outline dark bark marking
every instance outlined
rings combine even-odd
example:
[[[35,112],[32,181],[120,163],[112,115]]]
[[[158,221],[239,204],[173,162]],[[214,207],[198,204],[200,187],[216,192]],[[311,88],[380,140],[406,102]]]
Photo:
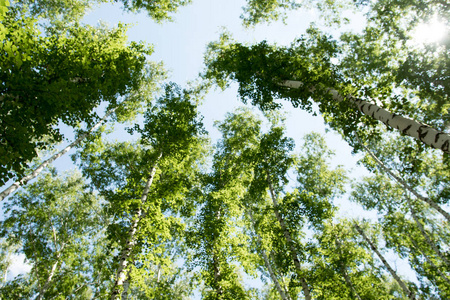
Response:
[[[411,124],[409,125],[404,129],[403,128],[402,133],[406,135],[406,132],[413,126]]]
[[[435,143],[437,143],[439,139],[440,138],[438,137],[444,133],[440,132],[436,134],[435,139]]]
[[[441,150],[446,151],[444,152],[449,152],[450,145],[448,139],[447,142],[446,140],[442,146],[441,145]]]
[[[362,104],[360,107],[360,111],[364,113],[364,107],[368,104]]]
[[[426,136],[428,133],[428,131],[424,131],[424,129],[428,129],[429,127],[425,125],[421,125],[418,130],[419,138],[423,143],[423,140]]]

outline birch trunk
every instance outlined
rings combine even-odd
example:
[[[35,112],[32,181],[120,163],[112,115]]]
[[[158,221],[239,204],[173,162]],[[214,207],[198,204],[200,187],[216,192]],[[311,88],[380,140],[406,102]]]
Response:
[[[416,299],[414,292],[409,290],[406,285],[397,274],[391,267],[386,260],[378,250],[377,248],[372,242],[365,234],[362,229],[361,229],[357,223],[354,223],[354,227],[360,234],[369,245],[371,249],[375,252],[382,262],[383,264],[394,278],[400,286],[405,293],[409,299],[413,300]]]
[[[310,291],[305,279],[301,276],[302,270],[298,256],[296,251],[289,231],[283,219],[279,213],[278,208],[278,203],[276,198],[271,180],[269,174],[266,169],[267,175],[267,180],[269,187],[269,189],[274,208],[274,212],[279,223],[281,227],[291,253],[291,258],[292,258],[298,274],[304,295],[306,300],[311,300]]]
[[[215,236],[214,238],[214,243],[212,247],[213,255],[213,266],[214,276],[214,280],[216,284],[216,293],[219,295],[223,295],[223,289],[221,285],[220,284],[220,280],[221,274],[220,267],[215,248],[216,238]],[[216,220],[220,220],[221,216],[220,211],[220,209],[216,211],[216,217],[215,215]]]
[[[413,218],[422,235],[425,239],[426,242],[440,258],[444,261],[446,265],[450,265],[450,262],[436,246],[434,242],[431,240],[430,236],[426,233],[425,229],[418,218],[417,217],[416,212],[413,207],[410,201],[412,201],[407,197],[408,204]]]
[[[284,280],[284,279],[281,275],[280,279],[282,288],[287,298],[287,300],[292,300],[291,295],[290,297],[289,291],[287,287],[288,286]],[[269,254],[272,260],[275,261],[276,261],[276,259],[273,251],[272,250]],[[275,270],[277,266],[275,264],[274,266]]]
[[[158,264],[157,275],[156,282],[158,283],[160,282],[161,270],[161,264]]]
[[[128,293],[130,281],[130,271],[128,271],[127,278],[124,283],[123,286],[123,291],[121,295],[121,300],[127,300],[128,298]]]
[[[46,160],[42,163],[30,174],[17,181],[7,188],[0,193],[0,202],[9,195],[18,189],[22,186],[27,184],[31,180],[35,178],[51,163],[69,151],[87,137],[93,132],[101,126],[102,124],[116,109],[109,110],[101,120],[93,126],[90,130],[83,134],[70,144],[66,147]]]
[[[402,179],[393,173],[383,162],[379,160],[377,156],[363,144],[357,135],[356,136],[358,140],[358,141],[369,154],[381,168],[406,190],[410,192],[417,198],[425,202],[431,206],[434,209],[440,213],[446,218],[449,223],[450,221],[450,214],[448,213],[444,210],[437,204],[433,201],[427,197],[425,197],[420,194],[412,187],[408,184]]]
[[[48,289],[53,278],[60,259],[61,258],[61,254],[66,245],[67,244],[63,243],[59,246],[58,250],[58,245],[55,227],[54,226],[51,220],[50,221],[52,229],[53,241],[53,242],[56,253],[56,260],[52,266],[52,267],[45,283],[43,287],[39,287],[39,293],[36,299],[40,300]]]
[[[342,262],[340,263],[342,270],[343,276],[347,284],[351,290],[352,292],[358,300],[362,300],[358,293],[357,292],[346,270],[347,269],[344,263]],[[336,244],[340,254],[342,253],[341,248],[341,244],[339,240],[337,238],[336,240]]]
[[[282,300],[287,300],[287,298],[280,284],[279,283],[277,278],[272,268],[268,258],[262,246],[263,245],[262,240],[260,236],[256,231],[255,224],[251,210],[249,208],[249,215],[252,223],[253,229],[257,238],[259,246],[261,247],[260,251],[262,256],[265,263],[265,265],[268,271],[273,283],[274,283],[278,292],[279,293]]]
[[[413,244],[416,249],[420,252],[422,252],[422,254],[430,265],[435,269],[442,279],[444,279],[450,287],[450,280],[446,275],[441,272],[440,268],[437,267],[426,254],[419,250],[420,249],[418,245],[412,237],[408,233],[408,236],[410,240]]]
[[[217,256],[214,250],[213,251],[213,262],[214,276],[214,280],[216,284],[216,291],[217,295],[223,295],[223,290],[221,285],[220,284],[220,276],[221,274],[218,261]]]
[[[450,153],[450,134],[439,131],[429,126],[416,121],[390,112],[376,105],[350,95],[345,98],[354,105],[364,114],[384,123],[385,124],[390,127],[398,130],[404,134],[413,137],[434,148],[442,150],[443,152]],[[292,80],[285,80],[278,85],[291,88],[298,88],[303,86],[303,82]],[[334,89],[329,88],[328,93],[332,95],[333,99],[338,102],[341,102],[346,99]],[[314,91],[315,87],[309,90]]]
[[[153,181],[159,159],[163,156],[161,152],[152,168],[141,198],[141,207],[137,211],[133,218],[132,223],[129,230],[128,235],[124,249],[122,251],[119,261],[119,266],[117,270],[116,280],[112,289],[111,300],[115,300],[119,293],[120,288],[124,283],[127,277],[126,270],[129,258],[134,247],[136,243],[135,237],[137,230],[138,224],[141,219],[143,212],[142,206],[147,200],[148,194]]]
[[[45,293],[49,287],[52,279],[54,275],[59,261],[56,261],[52,266],[50,273],[44,285],[39,291],[39,296],[38,294],[37,300],[42,300]]]
[[[344,265],[342,265],[343,272],[343,276],[347,284],[350,288],[352,292],[358,300],[362,300],[361,298],[354,287],[354,286],[350,278],[347,273]]]

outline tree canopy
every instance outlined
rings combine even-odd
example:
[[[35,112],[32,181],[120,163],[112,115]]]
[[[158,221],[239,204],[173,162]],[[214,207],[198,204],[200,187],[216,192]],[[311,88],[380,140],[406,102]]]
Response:
[[[0,174],[2,213],[0,220],[0,299],[199,299],[217,300],[248,299],[446,299],[450,297],[450,159],[450,115],[449,4],[438,0],[339,0],[301,1],[291,0],[243,0],[241,19],[243,28],[256,27],[262,23],[289,22],[288,16],[301,11],[318,13],[318,24],[311,24],[305,32],[296,32],[290,43],[281,44],[263,40],[244,42],[226,32],[206,46],[203,71],[183,87],[171,82],[161,63],[150,60],[156,45],[128,40],[129,24],[87,25],[82,22],[88,10],[106,1],[54,1],[0,1]],[[327,130],[338,134],[351,148],[365,172],[361,177],[342,164],[346,159],[328,140],[331,135],[311,131],[309,123],[298,119],[299,131],[307,131],[302,140],[293,135],[285,116],[286,104],[322,119]],[[247,106],[224,112],[214,129],[205,127],[202,105],[213,87],[236,88],[238,96]],[[154,22],[173,21],[173,15],[191,0],[117,1],[126,13],[143,13]],[[427,44],[414,43],[414,31],[422,22],[440,21],[448,36]],[[365,18],[360,31],[337,31],[334,27],[346,25],[349,11]],[[73,148],[74,171],[62,172],[50,165]],[[13,277],[14,259],[21,256],[31,270]],[[56,148],[71,129],[75,139],[58,152]],[[407,274],[395,266],[397,261],[409,266]]]

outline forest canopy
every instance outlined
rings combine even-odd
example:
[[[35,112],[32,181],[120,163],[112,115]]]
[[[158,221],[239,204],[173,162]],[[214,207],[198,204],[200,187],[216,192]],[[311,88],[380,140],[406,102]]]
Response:
[[[129,39],[131,25],[122,23],[89,25],[84,21],[89,11],[112,5],[137,18],[143,16],[155,23],[174,22],[196,0],[118,1],[10,1],[0,0],[0,200],[3,206],[0,221],[0,299],[324,299],[450,299],[450,58],[450,4],[436,0],[338,0],[303,1],[289,0],[243,0],[239,22],[244,30],[288,22],[299,13],[314,14],[317,22],[306,25],[304,32],[291,32],[290,43],[281,44],[268,40],[243,41],[236,33],[224,30],[203,46],[205,50],[198,76],[182,86],[176,83],[154,55],[160,45]],[[328,131],[336,133],[366,171],[355,176],[327,134],[312,132],[306,120],[297,120],[297,128],[290,128],[285,111],[303,111],[320,119]],[[246,105],[226,111],[211,129],[202,106],[217,97],[216,88],[233,92]],[[418,27],[438,23],[444,35],[424,43],[415,41]],[[29,271],[15,275],[18,257],[23,257]],[[70,172],[56,164],[71,153]],[[356,17],[362,18],[359,30],[344,29]],[[396,260],[408,265],[408,271],[396,269]],[[291,131],[308,132],[301,138],[289,136]],[[171,35],[164,32],[164,38],[176,47]]]

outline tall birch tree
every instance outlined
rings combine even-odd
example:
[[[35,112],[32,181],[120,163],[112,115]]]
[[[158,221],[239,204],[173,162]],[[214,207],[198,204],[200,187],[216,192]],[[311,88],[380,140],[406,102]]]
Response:
[[[224,89],[232,80],[239,83],[239,95],[244,102],[250,101],[262,109],[271,109],[281,107],[274,99],[287,99],[294,106],[312,112],[311,98],[319,106],[319,110],[328,125],[342,133],[344,138],[354,145],[352,138],[361,124],[372,127],[379,121],[403,134],[411,136],[431,147],[439,149],[446,153],[450,151],[450,135],[439,128],[434,128],[400,114],[400,112],[386,110],[373,99],[358,97],[362,93],[349,83],[353,79],[342,74],[345,72],[332,63],[331,59],[343,54],[342,46],[336,40],[314,28],[310,28],[305,35],[292,43],[290,47],[280,47],[272,46],[264,41],[258,44],[251,46],[230,42],[229,38],[224,34],[219,42],[210,44],[209,51],[205,60],[207,68],[204,77],[214,81]],[[388,103],[394,95],[389,95],[387,99],[380,100]],[[379,134],[375,128],[370,134]]]
[[[31,265],[31,271],[27,275],[15,277],[1,288],[2,298],[15,299],[31,298],[42,299],[48,299],[54,297],[91,297],[95,288],[95,269],[92,267],[96,258],[95,247],[104,241],[104,229],[106,225],[102,221],[101,198],[89,191],[85,182],[79,173],[75,173],[59,176],[55,173],[46,173],[43,177],[10,199],[6,204],[6,219],[0,223],[2,227],[1,236],[11,243],[18,246],[16,252],[25,254],[26,262]]]
[[[283,270],[283,275],[291,276],[289,285],[293,287],[296,285],[300,287],[305,298],[312,298],[315,292],[315,288],[309,284],[309,268],[303,265],[308,259],[304,238],[306,226],[320,230],[323,220],[333,215],[334,208],[331,200],[342,192],[345,173],[340,167],[335,170],[329,170],[326,162],[332,153],[327,149],[322,138],[316,134],[306,136],[302,153],[295,159],[291,152],[294,146],[292,140],[284,136],[284,128],[279,125],[274,125],[268,133],[262,135],[261,141],[257,153],[253,158],[255,164],[253,181],[249,191],[250,203],[259,204],[260,208],[273,215],[272,224],[267,222],[267,216],[261,215],[261,219],[256,222],[265,225],[270,234],[271,239],[270,243],[278,269]],[[288,181],[288,171],[295,165],[296,173],[298,175],[294,190],[289,193],[287,189]],[[296,298],[295,289],[290,289],[291,297]],[[267,231],[261,231],[260,235],[267,235]],[[266,196],[270,199],[269,203],[265,202]]]
[[[3,83],[0,97],[2,104],[0,108],[0,184],[17,175],[22,176],[27,163],[37,156],[36,150],[45,149],[56,142],[61,141],[63,137],[56,125],[60,122],[75,128],[80,122],[86,122],[88,127],[95,123],[97,115],[94,109],[106,102],[107,110],[115,107],[120,103],[118,96],[124,96],[134,89],[138,89],[145,73],[146,55],[151,54],[152,50],[142,43],[127,44],[126,37],[127,26],[120,24],[115,28],[84,26],[77,23],[69,24],[40,33],[37,26],[37,20],[24,17],[11,10],[1,22],[9,29],[1,48],[2,53],[0,62],[1,68],[0,75]]]
[[[159,263],[156,253],[164,253],[167,242],[182,231],[183,225],[178,215],[184,206],[183,194],[188,192],[196,175],[198,162],[201,161],[203,140],[201,136],[204,132],[197,112],[195,99],[191,99],[189,92],[180,90],[176,85],[170,84],[165,87],[165,93],[158,99],[157,104],[147,110],[143,126],[136,125],[132,130],[141,134],[139,143],[122,143],[104,144],[100,141],[96,144],[89,145],[78,154],[85,174],[91,179],[93,184],[110,204],[109,214],[115,218],[109,228],[110,246],[119,253],[114,259],[113,267],[110,271],[114,276],[114,281],[110,286],[110,298],[115,299],[122,293],[125,281],[129,281],[133,285],[133,277],[138,278],[153,271],[147,267]]]
[[[224,121],[216,124],[222,134],[222,138],[218,143],[214,155],[211,173],[205,175],[203,188],[198,215],[189,234],[188,242],[193,252],[193,265],[200,266],[205,287],[202,292],[204,299],[249,299],[249,291],[246,291],[242,284],[239,270],[233,263],[246,259],[248,255],[243,242],[246,238],[239,229],[244,213],[244,208],[241,202],[247,186],[251,179],[251,161],[248,157],[258,143],[261,121],[247,110],[240,110],[234,113],[229,113]]]

